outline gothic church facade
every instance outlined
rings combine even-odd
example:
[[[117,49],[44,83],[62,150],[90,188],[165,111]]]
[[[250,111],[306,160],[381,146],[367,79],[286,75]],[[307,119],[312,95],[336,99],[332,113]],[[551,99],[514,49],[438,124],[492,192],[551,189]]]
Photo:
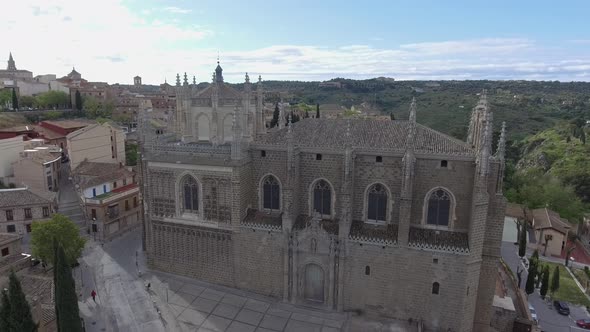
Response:
[[[223,82],[222,68],[218,65],[210,85],[202,90],[177,76],[177,111],[172,132],[155,137],[143,126],[141,168],[146,215],[144,232],[149,265],[153,268],[275,297],[289,303],[310,305],[332,310],[358,310],[405,320],[421,321],[428,331],[488,331],[500,250],[505,202],[502,192],[505,138],[503,129],[496,153],[492,153],[492,114],[484,93],[473,111],[467,142],[460,141],[416,123],[417,107],[415,100],[411,103],[409,120],[384,121],[359,119],[305,119],[270,129],[265,128],[263,112],[263,86],[260,78],[254,87],[247,74],[242,90],[238,91]]]

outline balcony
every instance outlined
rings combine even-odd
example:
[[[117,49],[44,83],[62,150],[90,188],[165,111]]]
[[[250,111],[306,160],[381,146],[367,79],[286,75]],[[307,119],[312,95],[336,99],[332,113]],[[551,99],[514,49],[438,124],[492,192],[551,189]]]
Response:
[[[409,247],[420,249],[451,252],[453,253],[468,254],[469,250],[468,234],[465,232],[458,232],[443,230],[424,228],[411,226],[409,234]]]
[[[398,224],[392,224],[382,225],[370,224],[357,220],[353,220],[350,228],[349,239],[353,241],[381,245],[393,245],[397,244],[398,228]]]
[[[88,204],[104,205],[109,204],[129,195],[135,194],[139,192],[139,188],[137,184],[131,184],[115,189],[111,191],[91,198],[85,198],[85,203]]]

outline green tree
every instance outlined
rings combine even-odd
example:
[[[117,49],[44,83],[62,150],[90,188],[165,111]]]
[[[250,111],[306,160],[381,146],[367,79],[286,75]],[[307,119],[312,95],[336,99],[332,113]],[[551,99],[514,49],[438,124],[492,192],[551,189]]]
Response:
[[[580,135],[580,141],[581,141],[584,146],[586,142],[586,137],[584,129],[582,128]]]
[[[46,108],[61,108],[67,106],[69,101],[69,97],[65,92],[52,90],[41,94],[36,97],[36,102],[39,107]]]
[[[555,294],[559,289],[560,285],[559,276],[559,266],[555,266],[555,267],[551,280],[550,288],[551,294]]]
[[[545,265],[543,270],[542,283],[540,291],[540,294],[543,299],[545,299],[545,297],[549,288],[550,271],[548,265]]]
[[[36,331],[37,327],[33,320],[31,310],[16,274],[12,271],[9,276],[9,285],[8,296],[10,304],[10,329],[7,331],[20,332]]]
[[[16,92],[16,91],[13,87],[12,92],[12,97],[11,95],[12,101],[12,107],[14,110],[18,110],[19,109],[18,98]]]
[[[83,106],[82,98],[80,93],[79,90],[76,90],[75,95],[75,108],[79,111],[81,111]]]
[[[9,298],[8,293],[5,289],[0,292],[2,293],[0,301],[0,331],[10,331],[11,327],[11,311]]]
[[[78,226],[73,223],[68,217],[60,214],[54,214],[51,220],[42,222],[33,222],[32,226],[31,241],[32,251],[34,256],[39,258],[44,261],[53,264],[54,262],[54,256],[52,242],[55,239],[62,245],[69,263],[74,264],[81,254],[85,244],[85,239],[80,236]]]
[[[82,327],[79,312],[78,301],[75,288],[75,282],[73,278],[70,263],[62,245],[56,241],[52,242],[56,247],[54,261],[56,262],[54,268],[55,306],[58,329],[60,331],[77,332],[82,331]]]
[[[27,107],[31,107],[31,108],[36,106],[36,101],[35,97],[29,96],[23,96],[21,95],[19,99],[19,105],[24,108]]]
[[[0,89],[0,109],[8,109],[11,101],[12,96],[11,91],[10,89]]]
[[[130,143],[126,143],[125,145],[126,161],[126,165],[129,166],[135,166],[137,165],[138,153],[138,145],[136,144]]]
[[[393,120],[391,121],[395,120],[395,116],[393,112],[390,112],[390,120]]]
[[[521,258],[525,256],[526,252],[527,238],[527,222],[523,220],[521,227],[521,229],[519,235],[519,240],[518,244],[519,244],[518,254]]]
[[[279,119],[280,112],[279,107],[277,102],[275,105],[275,108],[273,114],[273,118],[271,119],[270,126],[272,128],[276,126],[277,126]]]
[[[536,267],[533,269],[530,267],[534,265],[530,262],[528,274],[526,283],[525,288],[526,293],[530,295],[534,292],[535,284],[536,271]]]
[[[316,105],[316,118],[320,118],[320,106],[318,102]]]

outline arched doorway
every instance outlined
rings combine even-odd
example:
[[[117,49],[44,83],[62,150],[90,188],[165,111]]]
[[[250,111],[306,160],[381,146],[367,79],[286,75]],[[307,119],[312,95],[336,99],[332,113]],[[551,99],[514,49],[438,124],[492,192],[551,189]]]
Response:
[[[304,296],[305,300],[311,301],[319,303],[324,303],[324,271],[319,265],[315,264],[308,264],[305,269]]]

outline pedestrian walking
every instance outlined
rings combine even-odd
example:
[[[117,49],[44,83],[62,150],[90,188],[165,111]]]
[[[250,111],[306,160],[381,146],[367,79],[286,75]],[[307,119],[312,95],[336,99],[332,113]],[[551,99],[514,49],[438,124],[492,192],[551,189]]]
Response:
[[[96,299],[95,299],[97,294],[95,290],[92,290],[91,295],[93,299],[93,300],[96,304]]]

